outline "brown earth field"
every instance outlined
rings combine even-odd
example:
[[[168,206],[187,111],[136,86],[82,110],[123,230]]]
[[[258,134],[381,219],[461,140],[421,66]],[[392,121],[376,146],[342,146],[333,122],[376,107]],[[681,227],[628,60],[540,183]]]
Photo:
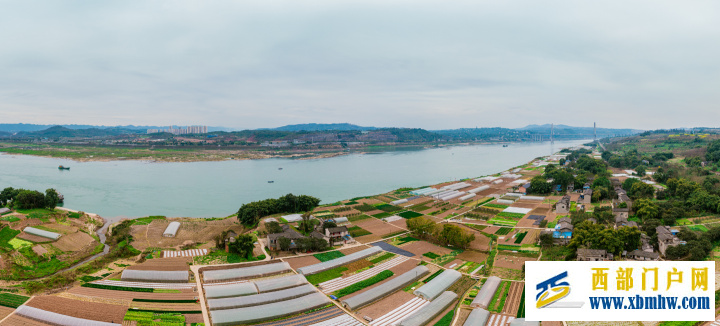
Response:
[[[549,207],[537,207],[530,212],[531,215],[544,215],[548,214],[551,208]],[[550,205],[548,204],[547,204],[545,205]]]
[[[531,209],[535,208],[538,204],[537,202],[528,202],[516,201],[514,204],[510,205],[511,207],[526,208]]]
[[[426,241],[421,240],[417,241],[409,242],[399,247],[414,254],[419,257],[423,257],[423,261],[424,260],[430,261],[430,259],[421,255],[428,252],[432,252],[438,255],[443,255],[448,254],[452,252],[452,250],[442,247],[433,244]]]
[[[48,250],[40,245],[36,245],[32,247],[32,249],[37,255],[41,255],[40,256],[45,254],[48,253]]]
[[[475,239],[469,244],[469,248],[477,250],[486,251],[490,250],[490,238],[489,238],[480,232],[476,230],[461,224],[456,224],[467,231],[472,233],[475,235]]]
[[[7,307],[1,306],[0,307],[0,320],[4,319],[4,318],[12,313],[15,309]]]
[[[369,243],[377,241],[382,240],[382,237],[378,235],[372,234],[368,234],[370,235],[366,235],[359,237],[355,238],[355,240],[361,243]]]
[[[354,224],[374,234],[381,236],[403,230],[403,229],[375,218],[366,219],[354,222]]]
[[[180,271],[189,270],[189,265],[187,264],[193,260],[191,257],[174,257],[172,258],[158,258],[146,260],[145,262],[127,267],[126,269],[131,270],[144,270],[167,271]]]
[[[464,325],[465,322],[469,316],[472,311],[471,309],[465,309],[461,308],[457,313],[457,321],[456,325]]]
[[[291,268],[295,269],[315,264],[320,263],[320,260],[311,255],[307,256],[291,258],[283,258],[282,260],[290,264]]]
[[[186,321],[185,319],[186,324],[193,324],[204,323],[203,314],[199,313],[201,314],[195,313],[197,314],[183,314],[183,316],[185,316]]]
[[[460,259],[455,259],[443,265],[443,266],[449,269],[453,269],[460,266],[466,262]],[[450,267],[451,266],[453,267]]]
[[[21,232],[17,237],[17,238],[25,240],[36,243],[43,243],[52,242],[53,240],[46,238],[34,235],[29,234],[24,232]]]
[[[521,244],[527,244],[536,243],[541,231],[536,229],[534,230],[529,230],[525,237],[522,241]]]
[[[165,219],[167,220],[160,219],[152,221],[149,225],[135,225],[131,227],[131,234],[134,238],[133,246],[139,250],[143,250],[149,247],[168,248],[173,247],[178,247],[188,240],[201,243],[213,241],[214,237],[226,230],[230,229],[239,234],[243,232],[243,226],[239,224],[236,218],[225,218],[227,219],[209,221],[202,219],[183,218]],[[171,238],[161,236],[171,221],[177,221],[182,223],[176,236]]]
[[[494,265],[495,266],[499,267],[512,269],[521,270],[523,265],[525,261],[534,261],[538,258],[528,257],[521,257],[501,254],[497,256]]]
[[[96,240],[89,235],[83,232],[75,232],[77,233],[68,234],[63,236],[55,242],[54,246],[63,251],[71,251],[73,252],[82,250],[85,247],[94,243]]]
[[[359,310],[356,314],[361,318],[368,316],[372,318],[372,319],[376,319],[415,298],[415,296],[409,293],[400,290],[370,305],[364,307]]]
[[[369,248],[369,246],[365,245],[361,245],[352,247],[348,248],[342,249],[339,251],[345,255],[347,255],[364,250]]]
[[[389,223],[393,225],[395,226],[403,229],[407,229],[407,219],[403,218],[400,218],[402,219],[395,221]]]
[[[74,317],[99,321],[121,323],[128,307],[127,306],[88,302],[70,299],[54,296],[35,296],[26,305],[40,309]]]
[[[497,226],[489,226],[482,231],[488,234],[493,234],[499,230],[501,228]]]
[[[368,211],[363,214],[365,214],[372,217],[372,215],[383,213],[384,211],[377,209],[369,211]]]
[[[181,290],[181,293],[159,293],[143,292],[121,291],[110,290],[82,287],[76,287],[66,291],[72,294],[114,299],[143,299],[166,300],[195,300],[199,294],[190,290]]]
[[[516,315],[520,305],[522,298],[521,296],[524,288],[524,282],[512,282],[510,287],[508,293],[505,303],[505,305],[502,312],[506,314],[512,315]]]
[[[536,221],[528,218],[529,214],[528,216],[522,218],[516,225],[516,227],[540,227],[537,225],[533,225],[535,222]]]
[[[69,234],[73,233],[78,232],[78,228],[73,226],[69,226],[55,223],[51,224],[44,224],[43,227],[46,227],[58,233],[65,234]]]
[[[470,261],[478,263],[482,263],[483,262],[487,259],[488,255],[488,254],[472,250],[466,250],[455,257],[459,259],[465,260],[466,261]]]
[[[362,203],[366,203],[372,205],[382,203],[382,201],[372,198],[363,198],[356,201],[358,202],[362,204]]]

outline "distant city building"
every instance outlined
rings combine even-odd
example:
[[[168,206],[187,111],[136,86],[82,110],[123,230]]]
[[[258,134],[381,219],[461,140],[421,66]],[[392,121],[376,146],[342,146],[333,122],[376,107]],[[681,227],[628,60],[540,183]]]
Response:
[[[171,126],[166,129],[148,129],[147,132],[148,134],[159,133],[170,133],[175,135],[196,134],[202,134],[207,133],[207,126],[191,126],[175,128]]]

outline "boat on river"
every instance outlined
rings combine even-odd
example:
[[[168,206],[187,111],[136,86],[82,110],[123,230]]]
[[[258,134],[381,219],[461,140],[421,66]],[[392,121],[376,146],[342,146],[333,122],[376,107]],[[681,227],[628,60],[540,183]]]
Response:
[[[62,165],[61,165],[57,168],[60,170],[70,170],[70,167],[66,167]]]
[[[270,180],[272,181],[268,181],[268,183],[274,183],[274,181]]]

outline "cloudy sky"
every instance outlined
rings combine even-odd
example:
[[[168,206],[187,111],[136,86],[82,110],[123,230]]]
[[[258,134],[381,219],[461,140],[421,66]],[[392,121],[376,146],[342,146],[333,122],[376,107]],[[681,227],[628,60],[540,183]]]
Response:
[[[704,126],[718,126],[720,91],[720,1],[475,1],[372,0],[148,1],[58,1],[0,0],[0,123],[135,125],[199,124],[240,128],[278,127],[285,124],[350,122],[358,125],[416,127],[435,129],[466,127],[521,127],[535,122],[591,126],[594,120],[602,127],[657,128]]]

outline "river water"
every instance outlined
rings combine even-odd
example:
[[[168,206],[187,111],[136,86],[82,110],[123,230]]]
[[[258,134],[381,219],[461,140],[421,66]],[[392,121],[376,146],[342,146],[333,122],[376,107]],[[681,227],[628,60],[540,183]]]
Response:
[[[360,196],[378,194],[402,187],[417,187],[448,181],[497,173],[566,147],[576,146],[588,141],[575,140],[554,143],[517,143],[504,148],[500,145],[484,145],[458,146],[417,150],[384,152],[375,154],[354,154],[330,158],[307,160],[276,159],[212,162],[168,163],[136,161],[78,162],[62,159],[0,154],[0,189],[8,186],[43,191],[47,188],[55,188],[65,196],[65,207],[95,213],[112,220],[122,217],[135,217],[153,215],[164,215],[170,217],[218,217],[233,214],[244,203],[283,195],[288,193],[313,195],[328,203]],[[70,171],[57,170],[59,165],[70,166]]]

